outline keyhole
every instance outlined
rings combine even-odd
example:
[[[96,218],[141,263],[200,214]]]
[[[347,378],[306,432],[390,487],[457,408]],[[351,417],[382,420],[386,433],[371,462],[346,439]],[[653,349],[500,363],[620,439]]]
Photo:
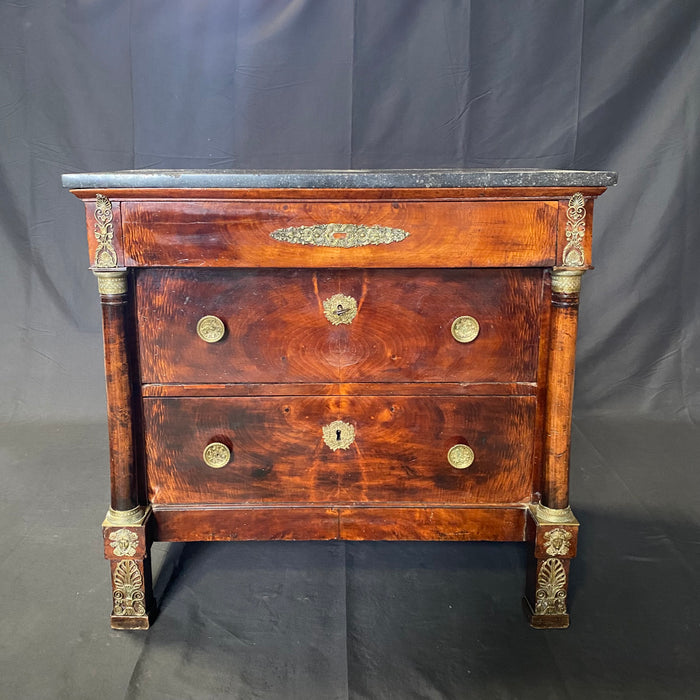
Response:
[[[341,440],[341,430],[336,430],[336,440],[339,441]]]

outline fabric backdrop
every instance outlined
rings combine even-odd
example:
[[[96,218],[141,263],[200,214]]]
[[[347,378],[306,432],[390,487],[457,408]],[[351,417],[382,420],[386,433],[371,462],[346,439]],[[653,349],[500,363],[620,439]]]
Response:
[[[697,421],[700,416],[700,339],[698,283],[700,195],[700,4],[695,0],[472,0],[242,0],[115,2],[108,0],[19,0],[0,3],[0,207],[2,322],[0,415],[7,421],[84,419],[104,410],[99,309],[95,281],[88,269],[82,205],[60,186],[60,173],[147,167],[316,168],[534,167],[618,170],[620,183],[597,201],[594,230],[594,271],[584,279],[578,353],[577,410],[640,412],[666,420]]]

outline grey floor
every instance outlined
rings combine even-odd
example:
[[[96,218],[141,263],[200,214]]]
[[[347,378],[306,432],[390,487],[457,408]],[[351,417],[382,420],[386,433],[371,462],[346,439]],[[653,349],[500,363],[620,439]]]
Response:
[[[533,631],[525,623],[520,600],[524,578],[525,548],[521,544],[455,543],[221,543],[154,546],[154,561],[161,612],[151,631],[126,633],[109,630],[109,569],[101,554],[100,524],[107,506],[106,438],[103,420],[93,425],[22,425],[0,429],[0,697],[11,699],[223,698],[305,700],[359,699],[564,698],[699,698],[700,584],[700,430],[687,426],[614,419],[577,418],[573,437],[572,500],[582,525],[578,558],[573,565],[570,598],[573,625],[566,631]]]

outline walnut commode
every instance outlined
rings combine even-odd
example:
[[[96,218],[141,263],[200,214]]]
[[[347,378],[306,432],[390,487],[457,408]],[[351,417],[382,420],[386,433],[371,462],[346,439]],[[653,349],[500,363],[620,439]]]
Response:
[[[592,201],[617,180],[614,173],[582,171],[343,171],[273,172],[227,171],[139,171],[66,175],[63,181],[86,205],[90,259],[102,301],[110,447],[111,504],[103,525],[105,554],[112,569],[113,628],[148,628],[154,611],[148,550],[153,541],[273,540],[480,540],[529,542],[534,556],[525,594],[534,627],[568,627],[567,594],[570,562],[576,553],[578,525],[568,504],[569,448],[578,303],[582,272],[591,267]]]

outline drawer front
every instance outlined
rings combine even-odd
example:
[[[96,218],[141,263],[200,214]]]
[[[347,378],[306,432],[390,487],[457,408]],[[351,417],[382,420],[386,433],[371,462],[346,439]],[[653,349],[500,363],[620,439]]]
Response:
[[[307,199],[302,201],[213,201],[181,200],[122,202],[121,208],[126,266],[214,267],[391,268],[536,267],[553,265],[555,260],[558,201],[316,201]]]
[[[539,269],[507,270],[204,270],[140,269],[137,279],[137,303],[142,381],[146,383],[333,382],[522,382],[535,381],[543,274]],[[478,324],[478,335],[469,342],[457,342],[451,329],[458,317],[472,317]],[[219,319],[223,338],[209,343],[198,336],[198,322],[209,315]],[[476,333],[476,325],[467,321],[466,329]]]
[[[233,504],[299,503],[472,504],[522,502],[531,496],[535,397],[339,397],[144,398],[147,471],[149,498],[153,504],[192,503]],[[467,467],[471,450],[474,461]]]

